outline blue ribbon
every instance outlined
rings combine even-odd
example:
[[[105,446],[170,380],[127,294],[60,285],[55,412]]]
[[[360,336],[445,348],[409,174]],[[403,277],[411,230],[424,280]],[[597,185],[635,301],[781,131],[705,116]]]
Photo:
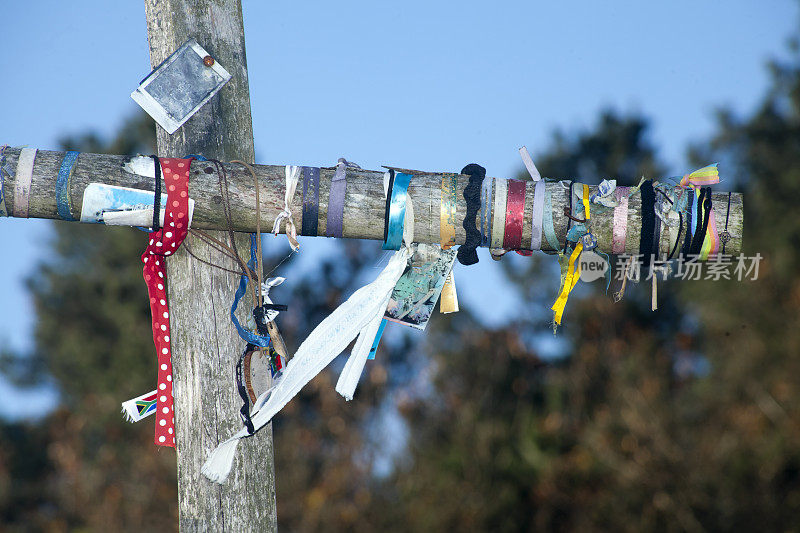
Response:
[[[61,219],[68,221],[75,221],[76,219],[72,216],[69,204],[69,180],[73,166],[79,154],[77,151],[67,151],[63,159],[58,174],[56,184],[56,193],[57,211]]]
[[[406,208],[407,190],[412,176],[404,173],[397,173],[394,178],[390,193],[391,195],[387,228],[387,236],[382,248],[385,250],[399,250],[402,244],[405,212]]]
[[[244,273],[240,279],[239,285],[235,293],[234,300],[231,309],[231,319],[241,338],[247,342],[260,347],[268,347],[270,343],[270,337],[259,335],[248,330],[242,326],[236,317],[235,314],[239,301],[245,295],[248,279]],[[252,271],[255,267],[257,249],[256,240],[260,235],[253,233],[250,235],[251,243],[251,257],[247,265]],[[256,290],[262,290],[259,286]]]
[[[384,318],[381,323],[377,332],[374,340],[369,352],[368,356],[368,360],[374,360],[377,349],[388,321]]]

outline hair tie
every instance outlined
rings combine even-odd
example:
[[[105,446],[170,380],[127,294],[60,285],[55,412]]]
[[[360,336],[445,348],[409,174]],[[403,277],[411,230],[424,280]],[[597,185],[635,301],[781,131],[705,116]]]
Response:
[[[456,244],[455,238],[456,228],[457,193],[458,189],[457,178],[457,174],[447,173],[442,175],[440,191],[441,200],[440,203],[440,245],[443,250],[447,250]]]
[[[308,236],[316,236],[318,229],[319,191],[320,169],[317,167],[303,167],[303,205],[301,231],[301,235]]]
[[[481,189],[482,183],[486,175],[486,169],[480,165],[472,163],[467,165],[462,169],[461,174],[469,175],[469,181],[463,192],[463,195],[466,202],[466,213],[462,225],[466,232],[465,243],[457,250],[457,258],[460,263],[466,266],[478,263],[479,259],[477,254],[476,249],[481,243],[481,234],[478,230],[475,223],[478,212],[481,206]]]
[[[170,330],[169,310],[165,288],[166,278],[165,257],[173,254],[187,236],[189,222],[188,195],[188,183],[191,159],[178,159],[164,158],[158,160],[168,188],[164,225],[160,230],[151,232],[148,246],[141,257],[144,264],[143,274],[148,290],[152,319],[153,337],[158,359],[158,396],[155,432],[155,444],[175,447]]]
[[[70,180],[73,168],[79,153],[76,151],[67,151],[62,161],[58,174],[56,184],[56,194],[57,212],[62,219],[68,221],[74,221],[76,220],[71,213],[69,193],[70,187]]]
[[[407,191],[412,175],[403,173],[396,173],[392,170],[389,170],[389,181],[387,195],[387,206],[385,214],[384,241],[382,248],[385,250],[399,250],[403,244],[404,225],[406,210]]]
[[[15,178],[14,213],[14,217],[28,218],[29,210],[29,199],[34,165],[37,149],[23,148],[20,152],[18,157]]]
[[[503,244],[503,248],[509,250],[517,250],[521,248],[522,233],[526,187],[524,181],[514,180],[508,180],[508,191]]]
[[[653,253],[653,247],[656,217],[655,210],[655,194],[651,180],[644,180],[640,188],[641,202],[641,216],[642,222],[640,238],[639,253],[642,257],[642,264],[646,269],[651,261]]]

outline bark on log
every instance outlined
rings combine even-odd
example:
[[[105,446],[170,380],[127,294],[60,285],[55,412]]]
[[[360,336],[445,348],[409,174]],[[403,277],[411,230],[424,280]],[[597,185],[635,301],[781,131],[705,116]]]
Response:
[[[383,240],[385,202],[382,171],[348,169],[343,228],[343,237],[348,238]],[[74,217],[79,215],[84,189],[92,181],[153,191],[153,180],[125,171],[127,157],[81,153],[76,164],[69,193]],[[409,194],[414,206],[416,242],[440,243],[441,173],[416,172],[409,188]],[[222,229],[226,227],[219,187],[219,180],[214,165],[207,162],[193,161],[189,195],[196,201],[193,222],[195,228]],[[30,206],[30,217],[58,218],[55,199],[55,181],[64,152],[39,151],[35,161]],[[255,231],[255,194],[252,177],[241,165],[225,164],[229,182],[234,229],[247,232]],[[260,183],[262,229],[267,231],[282,208],[285,188],[285,166],[253,165]],[[726,254],[737,255],[742,249],[743,209],[741,193],[732,193],[728,210],[728,192],[715,192],[712,197],[718,232],[724,232],[727,219],[727,231],[732,236],[726,247]],[[552,207],[555,233],[563,245],[568,219],[562,214],[568,201],[567,190],[558,183],[548,182],[547,186],[552,195]],[[627,224],[626,253],[637,254],[641,227],[641,196],[637,193],[630,197]],[[598,240],[598,249],[610,254],[613,214],[611,210],[594,209],[592,213],[592,230]],[[320,200],[318,218],[318,235],[324,236],[326,232],[328,198],[333,168],[320,171]],[[522,245],[524,249],[530,245],[534,183],[526,182],[525,211]],[[457,220],[462,221],[467,208],[462,192],[468,182],[468,176],[458,175]],[[298,231],[302,223],[302,182],[290,204]],[[661,251],[668,254],[669,240],[666,226],[662,224]],[[6,150],[10,169],[15,168],[19,150]],[[456,226],[456,243],[463,244],[465,232],[460,222]],[[5,191],[13,191],[13,183],[6,183]],[[543,250],[552,251],[543,238]],[[13,198],[8,211],[13,214]],[[176,150],[173,155],[183,153]],[[590,186],[592,193],[597,189]]]

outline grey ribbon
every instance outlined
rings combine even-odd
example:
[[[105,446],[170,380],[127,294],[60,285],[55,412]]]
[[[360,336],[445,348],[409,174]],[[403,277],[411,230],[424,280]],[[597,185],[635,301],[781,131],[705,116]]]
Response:
[[[491,221],[493,178],[484,178],[482,183],[481,206],[481,247],[489,247],[491,238]]]
[[[328,204],[326,234],[329,237],[341,238],[343,233],[343,224],[344,204],[346,193],[346,177],[347,168],[360,168],[357,164],[348,162],[345,158],[339,158],[331,184]]]
[[[544,206],[545,201],[546,185],[545,181],[541,179],[536,182],[534,193],[532,217],[532,225],[531,250],[541,250],[543,222]]]

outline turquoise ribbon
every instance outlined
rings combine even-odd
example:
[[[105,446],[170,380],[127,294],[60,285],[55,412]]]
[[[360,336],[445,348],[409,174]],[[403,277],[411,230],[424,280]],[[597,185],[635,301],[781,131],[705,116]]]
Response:
[[[382,320],[368,355],[368,360],[374,360],[377,349],[388,321],[384,318]]]
[[[388,216],[386,238],[382,247],[385,250],[399,250],[402,244],[405,212],[406,208],[407,190],[412,176],[404,173],[396,173],[393,180],[390,193],[391,197]]]

